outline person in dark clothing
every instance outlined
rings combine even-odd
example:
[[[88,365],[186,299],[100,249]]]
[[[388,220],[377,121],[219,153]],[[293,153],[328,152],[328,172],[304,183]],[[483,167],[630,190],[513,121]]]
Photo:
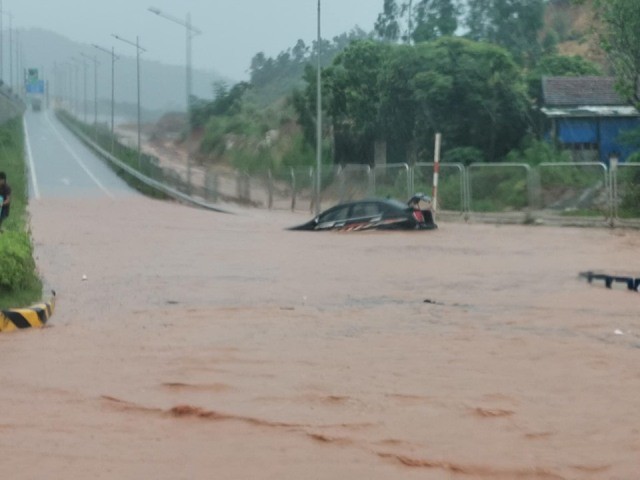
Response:
[[[10,213],[11,199],[11,187],[7,184],[6,172],[0,172],[0,197],[1,201],[0,210],[0,228],[4,220],[8,217]]]

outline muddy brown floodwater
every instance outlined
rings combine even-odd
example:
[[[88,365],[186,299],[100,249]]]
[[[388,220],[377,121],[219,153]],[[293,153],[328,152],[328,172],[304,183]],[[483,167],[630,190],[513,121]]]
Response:
[[[433,232],[307,233],[282,230],[306,219],[307,215],[246,210],[237,215],[217,214],[142,198],[118,200],[43,200],[30,206],[38,261],[47,283],[59,291],[57,310],[48,329],[0,335],[1,368],[0,479],[368,479],[614,479],[640,479],[640,294],[588,284],[576,278],[579,271],[590,269],[640,273],[640,231],[448,224]]]

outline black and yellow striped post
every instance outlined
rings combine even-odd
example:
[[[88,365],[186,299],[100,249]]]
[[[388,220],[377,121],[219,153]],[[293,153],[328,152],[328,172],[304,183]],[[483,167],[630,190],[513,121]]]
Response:
[[[9,332],[21,329],[32,328],[42,328],[53,314],[55,306],[55,291],[52,298],[49,302],[34,305],[28,308],[4,310],[0,311],[0,332]]]

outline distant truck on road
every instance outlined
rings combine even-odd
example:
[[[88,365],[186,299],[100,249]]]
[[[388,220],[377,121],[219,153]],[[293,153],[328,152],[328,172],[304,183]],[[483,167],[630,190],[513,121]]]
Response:
[[[31,107],[32,111],[37,112],[42,110],[43,106],[43,101],[45,94],[45,81],[39,78],[39,70],[36,68],[29,68],[26,73],[25,82],[25,89],[27,100]]]
[[[40,98],[32,98],[31,101],[31,105],[32,111],[37,112],[41,111],[42,109],[42,99]]]

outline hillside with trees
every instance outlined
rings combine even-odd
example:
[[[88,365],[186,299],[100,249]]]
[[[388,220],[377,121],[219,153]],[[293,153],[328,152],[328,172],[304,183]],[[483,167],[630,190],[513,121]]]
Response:
[[[193,100],[193,123],[202,131],[201,162],[228,164],[244,170],[264,169],[313,164],[316,132],[316,62],[318,48],[321,52],[324,124],[323,141],[325,162],[373,164],[374,158],[385,157],[388,162],[408,162],[431,159],[434,132],[443,132],[444,160],[461,162],[498,161],[515,156],[521,148],[533,152],[544,129],[538,110],[541,101],[540,80],[545,75],[597,75],[610,73],[592,27],[598,4],[587,0],[579,6],[568,0],[381,0],[381,11],[370,33],[358,29],[318,45],[301,41],[272,59],[259,52],[251,61],[249,81],[234,85],[216,84],[214,101]],[[576,45],[588,45],[585,55],[569,54]],[[548,161],[549,149],[540,147]]]

